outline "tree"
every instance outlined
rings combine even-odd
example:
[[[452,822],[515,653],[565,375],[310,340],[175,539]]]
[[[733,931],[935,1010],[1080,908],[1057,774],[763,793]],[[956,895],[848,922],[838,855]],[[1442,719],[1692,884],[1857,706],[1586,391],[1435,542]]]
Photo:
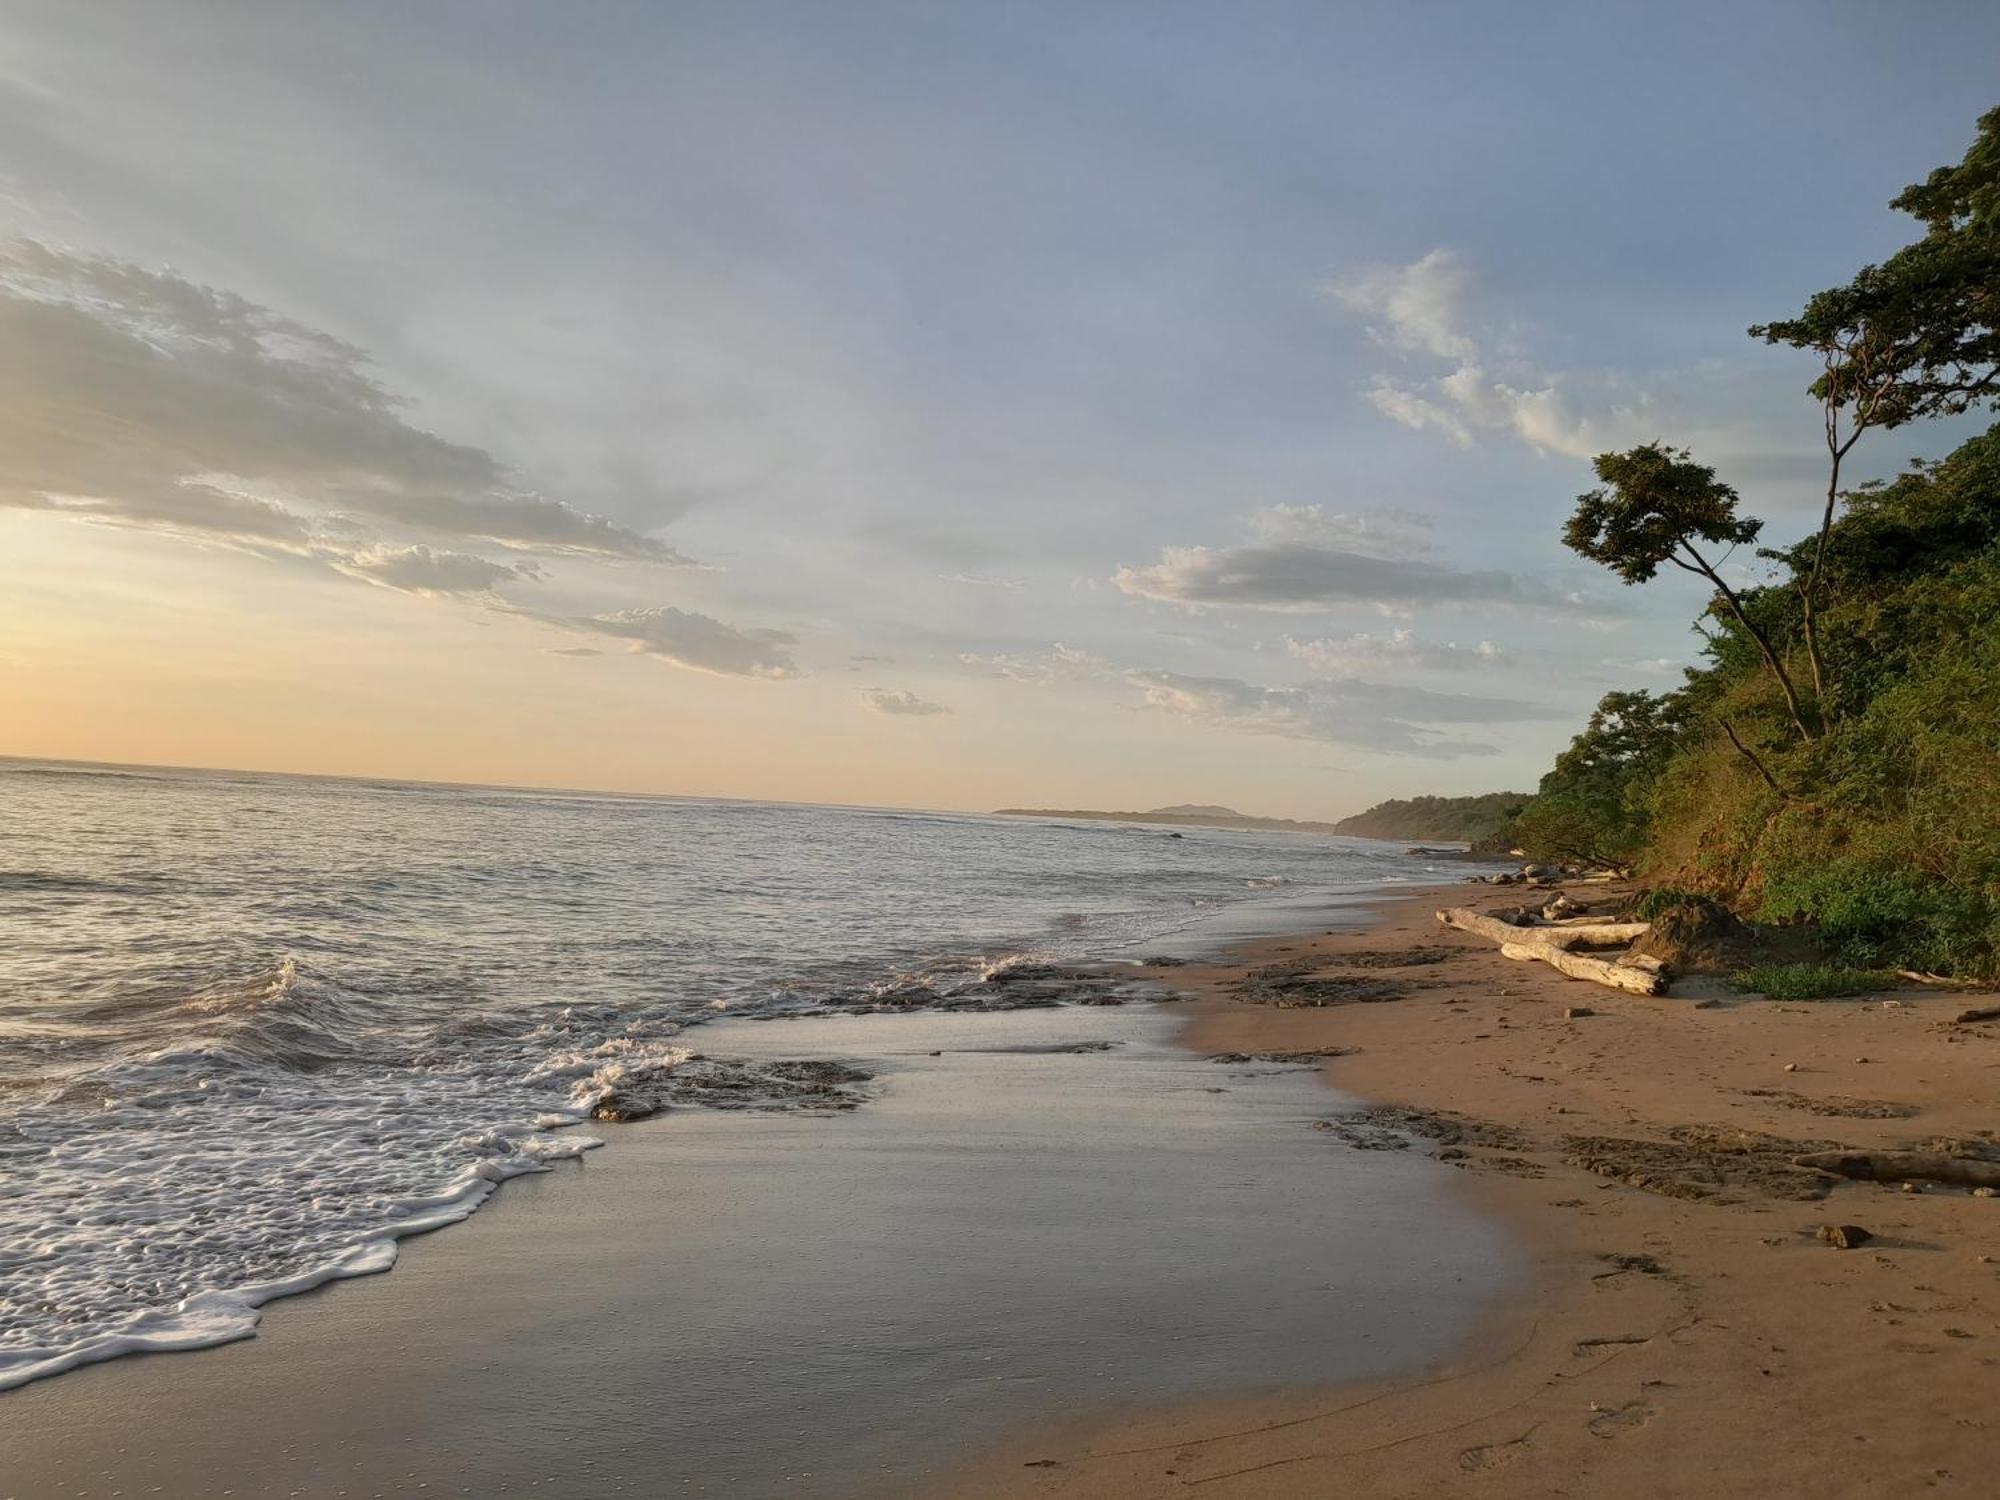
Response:
[[[1750,328],[1751,336],[1811,351],[1819,355],[1823,371],[1810,389],[1821,404],[1829,465],[1822,518],[1809,563],[1793,585],[1801,606],[1804,643],[1822,716],[1831,708],[1819,634],[1819,606],[1827,544],[1839,499],[1842,464],[1865,431],[2000,403],[2000,108],[1981,117],[1978,137],[1959,164],[1934,170],[1924,182],[1907,187],[1890,205],[1922,221],[1926,234],[1879,265],[1865,266],[1848,284],[1816,293],[1796,317]]]
[[[1636,691],[1608,693],[1598,704],[1589,721],[1542,780],[1537,797],[1517,817],[1509,833],[1533,857],[1569,861],[1611,869],[1625,869],[1645,846],[1648,824],[1645,793],[1672,757],[1690,716],[1684,695]]]
[[[1763,523],[1737,515],[1738,492],[1715,476],[1714,469],[1695,463],[1689,453],[1656,443],[1597,456],[1593,467],[1605,486],[1581,495],[1562,536],[1570,549],[1609,568],[1629,585],[1650,581],[1664,563],[1705,578],[1732,619],[1752,642],[1783,695],[1794,726],[1802,739],[1813,739],[1788,670],[1765,631],[1744,610],[1742,599],[1718,571],[1731,550],[1755,541]],[[1712,559],[1698,543],[1726,549]]]

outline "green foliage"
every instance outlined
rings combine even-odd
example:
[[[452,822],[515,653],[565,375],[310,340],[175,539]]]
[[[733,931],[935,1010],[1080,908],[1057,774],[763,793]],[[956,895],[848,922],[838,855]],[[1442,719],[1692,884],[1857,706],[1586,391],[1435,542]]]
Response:
[[[1767,587],[1731,589],[1699,548],[1749,541],[1757,523],[1737,516],[1737,494],[1683,452],[1657,444],[1597,461],[1604,488],[1581,497],[1564,541],[1635,583],[1670,563],[1707,575],[1716,591],[1701,623],[1706,659],[1674,693],[1609,695],[1514,825],[1531,854],[1629,864],[1661,886],[1658,903],[1703,892],[1765,922],[1810,926],[1839,969],[1756,972],[1766,993],[1824,993],[1862,971],[1903,967],[2000,978],[2000,427],[1935,463],[1915,465],[1891,482],[1835,496],[1824,531],[1763,555],[1778,575]],[[2000,400],[2000,109],[1985,116],[1972,151],[1896,200],[1924,224],[1924,238],[1810,302],[1799,318],[1753,331],[1822,354],[1830,452],[1863,430]]]
[[[1438,839],[1476,843],[1494,838],[1533,797],[1530,793],[1498,792],[1462,797],[1425,796],[1386,800],[1336,823],[1336,832],[1357,836],[1390,839]]]
[[[1919,219],[1925,234],[1878,265],[1865,266],[1849,283],[1815,294],[1797,317],[1751,328],[1752,336],[1818,352],[1825,366],[1813,392],[1836,409],[1848,408],[1862,425],[1892,427],[1918,418],[1962,412],[2000,397],[2000,312],[1996,312],[1996,288],[2000,288],[2000,108],[1980,118],[1978,138],[1960,163],[1936,170],[1893,200],[1892,206]]]
[[[1762,523],[1737,516],[1737,491],[1717,479],[1714,469],[1695,463],[1687,452],[1649,443],[1626,452],[1599,455],[1593,466],[1604,487],[1580,495],[1562,536],[1567,547],[1605,566],[1630,585],[1649,581],[1664,562],[1694,571],[1706,571],[1692,545],[1698,541],[1727,548],[1754,542]]]
[[[1687,721],[1682,696],[1638,691],[1606,694],[1585,727],[1543,779],[1536,797],[1515,820],[1510,831],[1515,843],[1532,858],[1614,868],[1627,868],[1644,848],[1649,820],[1643,792],[1672,756]]]
[[[1667,886],[1646,890],[1632,903],[1631,916],[1633,920],[1652,922],[1681,909],[1701,904],[1706,899],[1700,892]]]
[[[1893,987],[1895,980],[1891,974],[1827,964],[1796,963],[1756,966],[1744,969],[1732,976],[1731,983],[1740,990],[1761,994],[1773,1000],[1804,1000],[1853,996],[1878,992]]]

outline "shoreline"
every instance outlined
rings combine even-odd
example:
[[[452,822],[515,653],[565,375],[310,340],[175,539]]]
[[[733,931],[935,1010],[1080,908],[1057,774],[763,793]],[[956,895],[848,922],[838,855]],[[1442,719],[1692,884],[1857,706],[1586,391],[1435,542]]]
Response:
[[[1173,971],[1197,996],[1179,1038],[1194,1053],[1337,1050],[1319,1069],[1325,1084],[1368,1102],[1344,1137],[1355,1148],[1422,1150],[1462,1169],[1455,1196],[1514,1235],[1531,1257],[1526,1278],[1488,1308],[1453,1356],[1398,1377],[1075,1417],[1023,1427],[920,1493],[927,1500],[1131,1500],[1187,1494],[1269,1500],[1326,1496],[1626,1496],[1990,1494],[2000,1428],[1979,1397],[2000,1365],[2000,1203],[1941,1186],[1825,1182],[1787,1169],[1790,1149],[1807,1145],[1890,1146],[1929,1136],[1991,1135],[2000,1076],[2000,1028],[1953,1028],[1965,996],[1913,990],[1856,1001],[1642,998],[1571,980],[1435,924],[1436,887],[1372,901],[1380,920],[1358,931],[1252,942],[1221,963]],[[1258,969],[1336,970],[1357,979],[1413,952],[1445,957],[1390,972],[1425,976],[1394,1002],[1288,1009],[1245,1004],[1232,992]],[[1873,1241],[1851,1252],[1818,1241],[1818,1226],[1860,1223]],[[1463,884],[1451,900],[1478,908],[1518,903],[1518,894]]]
[[[658,1121],[592,1127],[609,1149],[513,1184],[452,1233],[410,1239],[397,1272],[270,1303],[259,1337],[196,1352],[113,1359],[9,1392],[0,1439],[0,1497],[109,1493],[366,1495],[398,1492],[565,1495],[680,1492],[758,1500],[778,1491],[860,1500],[906,1491],[1015,1420],[1117,1400],[1129,1405],[1401,1367],[1412,1348],[1436,1354],[1459,1338],[1500,1235],[1448,1202],[1446,1173],[1386,1157],[1339,1159],[1309,1127],[1324,1099],[1309,1069],[1218,1068],[1178,1047],[1179,1003],[718,1022],[707,1045],[719,1055],[855,1058],[885,1082],[874,1103],[833,1116],[677,1108]],[[1458,1231],[1426,1257],[1398,1256],[1393,1246],[1443,1219]],[[1348,1246],[1346,1266],[1316,1265],[1314,1245]]]

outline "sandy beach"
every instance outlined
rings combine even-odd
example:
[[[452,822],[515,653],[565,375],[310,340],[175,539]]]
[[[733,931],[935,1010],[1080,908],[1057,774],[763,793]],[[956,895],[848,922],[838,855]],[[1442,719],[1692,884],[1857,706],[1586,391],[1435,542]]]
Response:
[[[95,1366],[0,1397],[0,1495],[664,1494],[979,1497],[1595,1496],[1988,1494],[1999,1444],[1987,1406],[2000,1348],[2000,1204],[1956,1189],[1836,1184],[1786,1165],[1805,1142],[1881,1147],[1989,1129],[2000,1028],[1949,1024],[1967,997],[1935,992],[1801,1005],[1749,999],[1639,998],[1568,980],[1433,922],[1439,903],[1510,904],[1509,892],[1456,885],[1381,900],[1377,922],[1275,938],[1156,971],[1188,1004],[748,1024],[715,1032],[735,1052],[859,1057],[880,1071],[878,1101],[836,1119],[691,1110],[607,1133],[612,1148],[511,1186],[467,1226],[409,1242],[397,1271],[272,1305],[254,1341]],[[1815,1237],[1830,1222],[1869,1229],[1865,1247],[1839,1251]],[[1291,1008],[1270,1002],[1302,993],[1344,1002]]]
[[[1992,1131],[2000,1071],[2000,1027],[1950,1023],[1974,999],[1934,990],[1811,1004],[1625,995],[1502,958],[1487,944],[1436,925],[1438,904],[1516,905],[1507,892],[1463,888],[1398,898],[1366,932],[1260,944],[1247,966],[1296,966],[1351,976],[1401,975],[1416,986],[1397,1002],[1288,1010],[1241,1002],[1242,964],[1179,973],[1203,998],[1183,1040],[1201,1051],[1352,1048],[1325,1064],[1325,1077],[1345,1093],[1416,1111],[1417,1144],[1460,1168],[1463,1196],[1512,1228],[1534,1256],[1534,1276],[1492,1310],[1479,1336],[1453,1359],[1396,1379],[1026,1429],[928,1493],[935,1497],[1308,1497],[1782,1496],[1992,1495],[2000,1456],[2000,1419],[1991,1411],[2000,1354],[2000,1201],[1934,1185],[1836,1183],[1785,1169],[1795,1142],[1880,1147]],[[1874,1238],[1842,1251],[1816,1238],[1827,1224],[1859,1224]],[[1439,962],[1380,969],[1419,952]]]

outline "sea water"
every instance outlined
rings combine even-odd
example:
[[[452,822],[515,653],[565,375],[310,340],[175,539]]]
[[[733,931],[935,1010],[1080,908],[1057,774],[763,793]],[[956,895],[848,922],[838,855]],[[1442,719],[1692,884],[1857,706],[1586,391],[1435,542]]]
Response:
[[[756,1062],[694,1064],[705,1021],[895,1010],[998,1010],[1038,991],[993,981],[1026,960],[1130,959],[1244,927],[1248,907],[1280,898],[1292,907],[1430,875],[1421,860],[1370,841],[1111,823],[0,761],[0,1389],[127,1351],[198,1346],[247,1335],[268,1298],[392,1265],[398,1237],[465,1217],[502,1181],[598,1143],[574,1125],[624,1079],[731,1065],[729,1103],[783,1105]]]

